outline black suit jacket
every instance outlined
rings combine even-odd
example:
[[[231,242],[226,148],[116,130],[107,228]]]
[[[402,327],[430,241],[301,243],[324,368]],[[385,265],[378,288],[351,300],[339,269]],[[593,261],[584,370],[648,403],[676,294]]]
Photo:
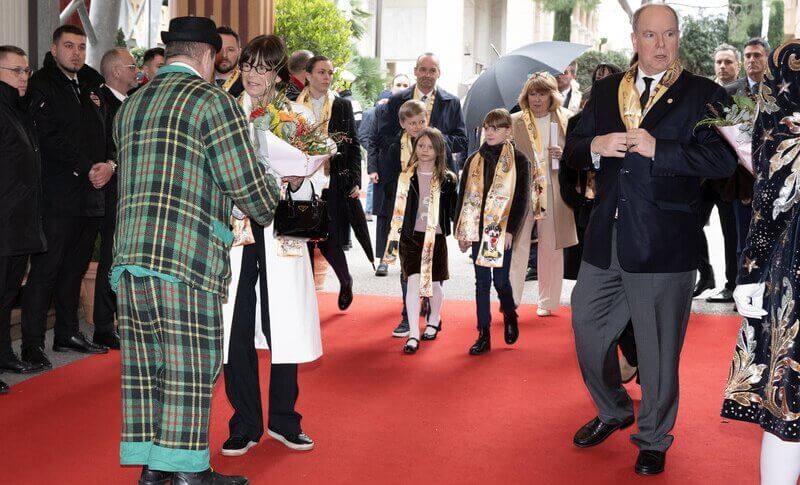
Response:
[[[328,132],[333,133],[343,133],[346,138],[337,145],[337,154],[331,158],[330,182],[329,189],[325,192],[324,197],[328,202],[328,211],[331,221],[330,231],[341,242],[347,241],[350,229],[346,203],[349,192],[356,186],[360,187],[361,181],[361,152],[357,134],[352,106],[349,100],[335,97],[331,109],[331,118],[328,124]]]
[[[743,166],[739,165],[736,170],[733,176],[725,180],[725,183],[717,188],[722,198],[727,201],[738,200],[747,202],[752,199],[755,180],[754,176]],[[751,91],[748,78],[746,76],[724,86],[729,95],[746,96],[752,96],[756,94]]]
[[[698,248],[698,204],[702,178],[728,178],[737,166],[735,153],[713,128],[695,128],[696,124],[708,115],[707,104],[728,103],[726,91],[714,82],[685,71],[646,115],[641,124],[657,141],[653,160],[629,151],[624,158],[602,158],[596,177],[596,197],[585,236],[584,261],[604,269],[609,267],[611,258],[612,229],[616,224],[618,258],[623,269],[629,272],[658,273],[691,271],[697,268]],[[563,160],[576,169],[589,169],[592,165],[590,146],[594,136],[626,131],[618,106],[618,88],[624,73],[610,76],[598,82],[575,130],[567,136]]]
[[[107,86],[103,86],[102,92],[106,100],[107,120],[107,126],[109,127],[108,148],[109,158],[117,162],[117,150],[112,135],[116,114],[123,103],[109,90]],[[115,214],[116,208],[117,196],[118,192],[117,187],[117,175],[114,174],[106,185],[102,188],[105,198],[106,216]]]

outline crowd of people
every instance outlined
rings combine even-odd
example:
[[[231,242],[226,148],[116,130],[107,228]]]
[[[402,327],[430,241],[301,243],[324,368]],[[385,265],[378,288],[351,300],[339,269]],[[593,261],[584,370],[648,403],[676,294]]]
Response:
[[[575,79],[579,65],[572,60],[563,73],[534,72],[524,83],[515,108],[490,110],[482,123],[479,148],[470,154],[460,99],[437,84],[442,69],[435,53],[418,56],[412,77],[397,73],[374,106],[362,112],[348,89],[333,90],[337,67],[327,57],[302,49],[289,54],[281,37],[262,34],[243,44],[236,31],[200,17],[176,17],[161,37],[166,47],[147,50],[139,66],[129,50],[115,47],[103,55],[98,71],[85,63],[86,33],[72,24],[57,28],[40,70],[32,73],[24,50],[0,45],[0,152],[4,161],[0,195],[0,370],[24,373],[52,368],[44,343],[49,307],[55,305],[54,350],[98,354],[121,349],[123,400],[121,464],[143,466],[139,484],[247,484],[245,477],[224,476],[209,468],[208,429],[211,393],[221,368],[233,413],[222,455],[241,456],[258,443],[265,432],[256,348],[271,349],[266,434],[294,450],[312,450],[315,442],[300,426],[298,366],[323,355],[313,277],[313,250],[319,249],[339,281],[338,307],[344,312],[353,302],[353,281],[345,254],[361,208],[362,155],[366,156],[366,217],[375,216],[376,276],[386,276],[392,263],[400,261],[401,318],[391,335],[405,339],[401,351],[413,355],[442,331],[445,281],[449,279],[447,239],[452,236],[474,264],[477,338],[467,352],[485,356],[491,349],[490,288],[497,290],[507,346],[519,339],[518,311],[525,281],[538,280],[537,317],[548,317],[559,308],[563,279],[577,279],[571,300],[577,355],[583,377],[598,413],[573,436],[575,447],[592,447],[636,421],[637,474],[662,473],[678,409],[678,363],[693,299],[716,287],[703,229],[716,205],[725,244],[726,284],[709,302],[733,303],[745,317],[722,409],[725,417],[757,422],[766,430],[762,450],[763,483],[795,483],[798,477],[797,416],[798,384],[794,293],[794,182],[788,174],[798,137],[796,41],[771,51],[764,39],[754,39],[743,45],[745,77],[739,78],[743,54],[727,43],[714,51],[714,81],[686,72],[678,61],[679,29],[677,13],[666,5],[646,5],[632,16],[634,57],[629,66],[592,65],[592,86],[582,92]],[[698,125],[712,106],[727,106],[732,95],[750,97],[764,107],[755,128],[754,173],[738,163],[735,151],[713,127]],[[282,202],[324,201],[327,238],[297,238],[281,233],[275,219]],[[277,122],[298,114],[330,138],[324,163],[308,171],[309,156],[283,138]],[[80,281],[95,250],[99,255],[91,340],[79,330]],[[10,315],[19,299],[23,338],[19,357],[10,344]],[[635,377],[643,390],[637,418],[624,384]],[[755,333],[752,319],[763,319],[772,332]]]

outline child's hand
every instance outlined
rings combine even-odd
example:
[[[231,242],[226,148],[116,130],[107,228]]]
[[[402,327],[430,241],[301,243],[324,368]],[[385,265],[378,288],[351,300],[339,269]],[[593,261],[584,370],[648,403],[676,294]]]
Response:
[[[506,233],[505,238],[505,250],[509,250],[512,248],[513,242],[513,235],[510,233]]]
[[[458,243],[459,243],[459,247],[462,253],[466,252],[467,250],[471,245],[472,244],[468,241],[463,241],[459,240]]]

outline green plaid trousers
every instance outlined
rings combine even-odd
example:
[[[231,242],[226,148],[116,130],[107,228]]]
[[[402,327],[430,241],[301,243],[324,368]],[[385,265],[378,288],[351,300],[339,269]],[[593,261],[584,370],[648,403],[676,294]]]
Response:
[[[121,339],[123,428],[119,462],[124,465],[147,465],[154,470],[195,472],[209,468],[208,432],[212,389],[221,368],[222,336],[221,296],[208,292],[199,291],[185,284],[173,282],[154,276],[141,277],[125,272],[121,277],[117,296],[119,329]]]

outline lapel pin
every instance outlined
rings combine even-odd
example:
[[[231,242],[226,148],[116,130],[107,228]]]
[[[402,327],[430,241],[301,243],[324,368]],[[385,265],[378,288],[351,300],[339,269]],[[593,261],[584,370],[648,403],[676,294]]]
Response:
[[[673,100],[672,98],[668,98],[667,103],[670,104],[674,101]]]

